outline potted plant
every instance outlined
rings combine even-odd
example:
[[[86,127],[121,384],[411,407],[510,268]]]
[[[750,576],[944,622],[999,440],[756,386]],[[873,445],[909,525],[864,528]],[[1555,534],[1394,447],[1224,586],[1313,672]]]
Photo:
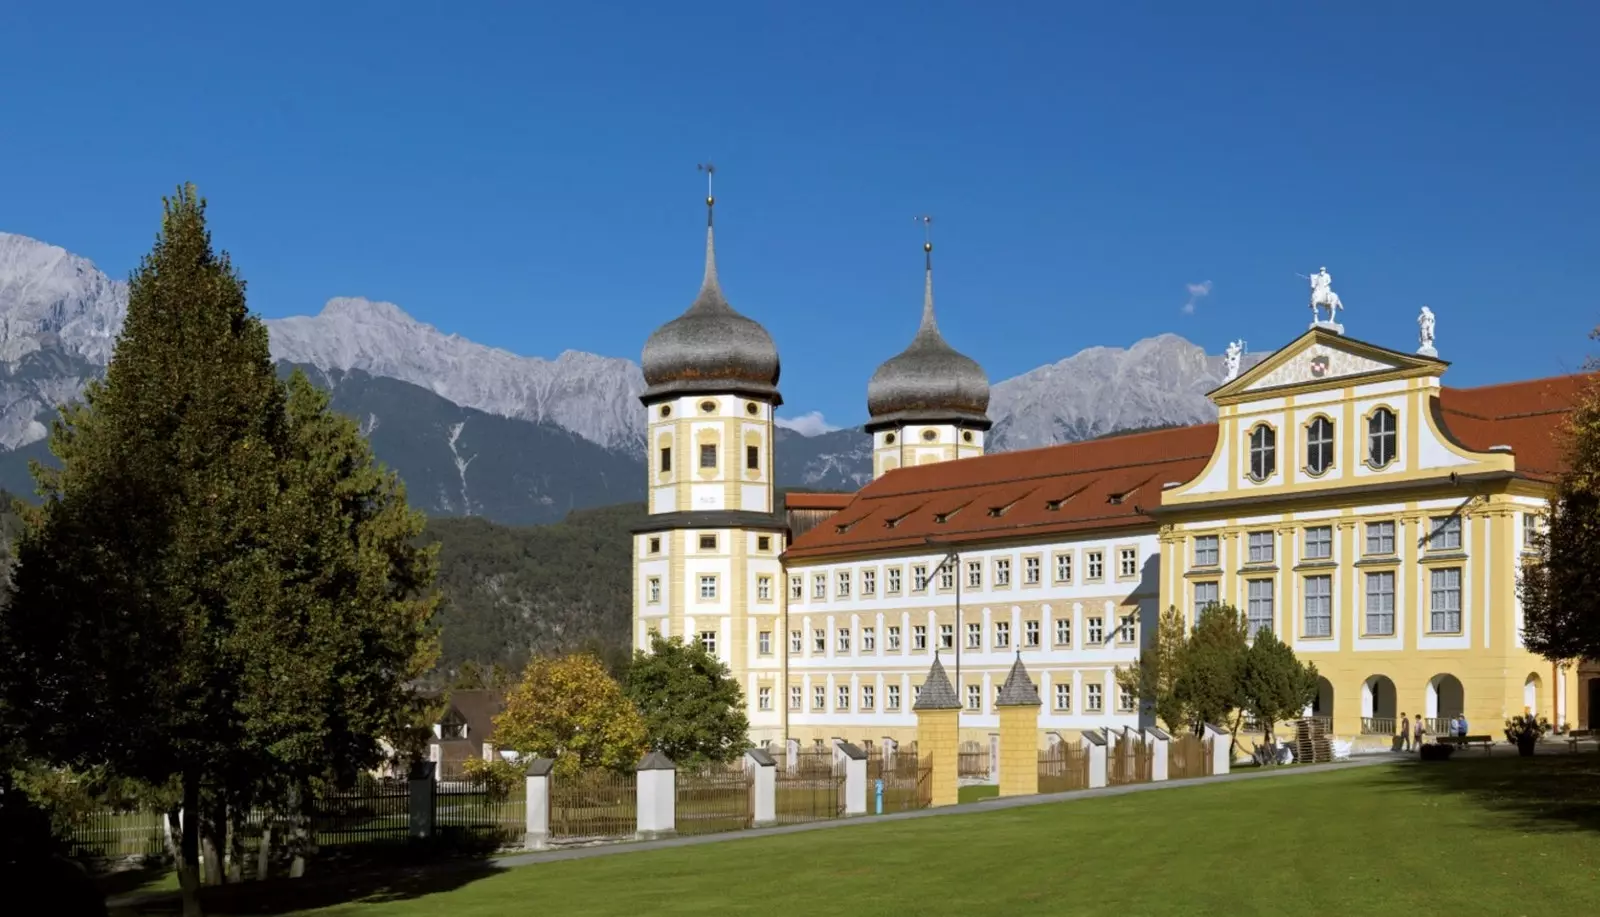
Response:
[[[1515,716],[1506,721],[1505,734],[1508,741],[1517,746],[1520,756],[1532,756],[1536,745],[1540,738],[1550,730],[1549,720],[1530,713]]]

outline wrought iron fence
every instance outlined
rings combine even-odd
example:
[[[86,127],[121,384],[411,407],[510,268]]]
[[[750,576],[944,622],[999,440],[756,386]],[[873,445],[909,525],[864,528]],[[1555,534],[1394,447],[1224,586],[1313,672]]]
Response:
[[[844,787],[846,767],[842,761],[836,762],[831,748],[800,749],[795,755],[776,756],[775,816],[780,823],[796,823],[842,817],[845,809]]]
[[[875,748],[868,751],[867,764],[868,813],[880,812],[877,798],[881,782],[881,813],[887,813],[924,808],[931,803],[931,783],[924,784],[921,778],[924,762],[913,753],[902,751],[886,754],[880,749]],[[931,777],[932,759],[930,755],[926,760],[928,773]]]
[[[1361,717],[1361,734],[1366,735],[1396,735],[1396,719],[1392,717]]]
[[[1107,764],[1107,784],[1113,786],[1149,782],[1152,778],[1152,763],[1150,746],[1135,737],[1124,736],[1114,740],[1108,751]]]
[[[635,773],[593,769],[568,777],[555,776],[551,781],[549,822],[551,840],[564,842],[610,840],[634,836],[637,829],[637,781]]]
[[[958,754],[958,778],[987,778],[990,774],[990,748],[981,743],[969,741],[961,743]]]
[[[461,779],[437,785],[434,797],[434,829],[437,837],[448,839],[457,837],[479,842],[507,844],[522,840],[526,829],[526,784],[515,780],[510,787],[497,790],[485,782]]]
[[[1040,793],[1056,793],[1089,788],[1089,755],[1081,746],[1063,742],[1038,753],[1038,788]]]
[[[312,801],[310,827],[315,843],[320,846],[397,841],[405,841],[409,834],[409,793],[405,780],[377,780],[369,782],[364,781],[349,789],[328,789],[316,795]]]
[[[160,856],[166,848],[164,820],[166,813],[155,811],[117,811],[108,809],[91,813],[73,827],[70,836],[70,854],[75,857],[96,858],[108,858],[138,856]]]
[[[703,834],[746,829],[752,826],[754,816],[753,799],[753,776],[739,760],[728,764],[712,764],[697,768],[678,771],[675,776],[675,831],[680,834]]]
[[[1205,740],[1192,734],[1187,734],[1170,739],[1168,746],[1168,778],[1175,780],[1211,776],[1213,772],[1213,760]]]

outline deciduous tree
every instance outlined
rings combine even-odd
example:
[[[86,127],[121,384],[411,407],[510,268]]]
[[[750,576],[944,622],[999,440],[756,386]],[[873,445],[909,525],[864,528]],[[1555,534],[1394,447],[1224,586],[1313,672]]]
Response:
[[[585,653],[555,659],[536,657],[529,662],[519,683],[507,694],[505,709],[495,718],[496,742],[523,755],[554,759],[557,772],[566,777],[593,766],[622,771],[634,766],[647,748],[645,724],[637,709],[596,657]]]
[[[1318,674],[1314,665],[1300,662],[1292,650],[1269,630],[1260,630],[1256,635],[1244,655],[1241,667],[1241,698],[1243,709],[1255,717],[1265,731],[1268,742],[1274,741],[1274,726],[1278,722],[1300,716],[1305,708],[1313,702],[1317,693]]]
[[[748,719],[744,711],[744,698],[738,682],[730,675],[728,667],[696,642],[686,642],[680,637],[665,638],[654,634],[650,650],[636,652],[626,674],[625,693],[642,714],[646,725],[648,744],[679,764],[736,760],[748,746]]]
[[[1188,628],[1183,615],[1175,606],[1169,606],[1158,618],[1156,630],[1149,644],[1142,649],[1138,660],[1129,666],[1117,670],[1116,676],[1119,686],[1132,692],[1146,709],[1150,710],[1169,732],[1177,735],[1190,729],[1193,724],[1185,704],[1177,690],[1188,640]]]

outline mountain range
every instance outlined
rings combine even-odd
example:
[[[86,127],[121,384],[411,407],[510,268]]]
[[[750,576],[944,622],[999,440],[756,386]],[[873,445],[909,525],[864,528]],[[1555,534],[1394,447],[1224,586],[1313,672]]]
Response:
[[[441,331],[412,318],[394,304],[336,297],[315,314],[267,320],[273,353],[284,372],[299,366],[331,393],[333,407],[359,420],[377,455],[405,479],[412,504],[435,516],[478,516],[508,524],[535,524],[558,520],[574,509],[643,499],[645,414],[637,399],[645,384],[637,362],[568,350],[553,359],[523,356]],[[109,278],[84,257],[24,236],[0,232],[0,488],[31,494],[28,459],[50,460],[45,441],[55,406],[77,397],[87,382],[103,373],[127,310],[127,283]],[[1223,381],[1224,359],[1174,334],[1162,334],[1124,348],[1094,347],[992,386],[990,449],[1028,448],[1084,439],[1119,430],[1208,421],[1216,414],[1205,393]],[[778,485],[825,490],[855,490],[870,478],[870,439],[857,428],[807,435],[780,428],[776,435]]]

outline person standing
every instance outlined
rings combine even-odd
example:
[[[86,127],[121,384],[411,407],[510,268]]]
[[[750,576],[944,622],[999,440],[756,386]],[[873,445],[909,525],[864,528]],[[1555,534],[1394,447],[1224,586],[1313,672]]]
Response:
[[[1411,724],[1406,714],[1403,711],[1400,716],[1400,728],[1399,732],[1400,746],[1400,751],[1407,752],[1411,750]]]

